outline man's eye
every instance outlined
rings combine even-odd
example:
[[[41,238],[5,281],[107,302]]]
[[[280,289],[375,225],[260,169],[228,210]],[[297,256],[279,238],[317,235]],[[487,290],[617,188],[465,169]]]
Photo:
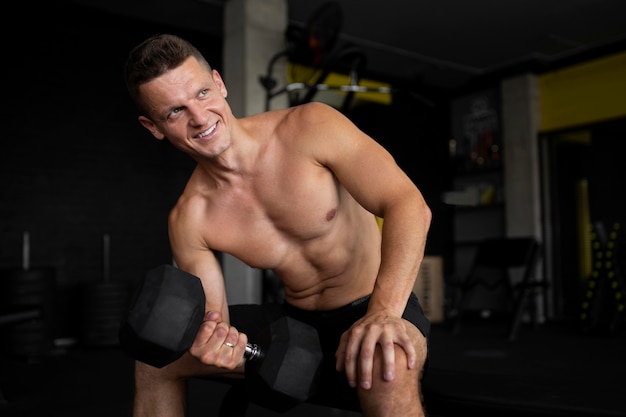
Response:
[[[176,119],[178,114],[182,112],[184,108],[180,107],[179,108],[175,108],[171,110],[167,114],[164,119],[164,121]]]
[[[207,95],[208,95],[209,90],[208,89],[204,89],[200,91],[199,96],[203,97]]]

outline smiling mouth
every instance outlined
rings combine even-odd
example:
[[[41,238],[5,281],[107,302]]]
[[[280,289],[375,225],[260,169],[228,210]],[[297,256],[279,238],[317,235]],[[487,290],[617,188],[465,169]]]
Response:
[[[217,122],[214,124],[205,131],[202,132],[195,137],[201,139],[202,139],[212,134],[215,130],[217,126]]]

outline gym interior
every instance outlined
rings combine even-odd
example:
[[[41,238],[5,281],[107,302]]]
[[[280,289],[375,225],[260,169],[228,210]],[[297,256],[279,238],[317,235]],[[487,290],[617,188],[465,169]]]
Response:
[[[356,124],[386,147],[419,187],[433,211],[433,222],[416,290],[432,323],[429,363],[423,384],[426,412],[432,416],[459,416],[471,412],[487,416],[626,416],[626,311],[625,242],[626,136],[626,43],[539,68],[521,65],[437,94],[382,93],[394,80],[376,79],[359,98],[348,90],[337,103]],[[54,4],[18,5],[9,18],[16,23],[5,43],[5,95],[10,113],[0,165],[3,196],[0,215],[0,416],[131,416],[133,362],[119,347],[118,328],[134,288],[148,269],[171,262],[166,219],[192,169],[193,161],[164,142],[153,140],[139,124],[123,83],[122,68],[128,50],[153,33],[173,31],[197,45],[219,71],[224,65],[222,37],[60,0]],[[233,386],[217,381],[193,380],[189,383],[189,416],[230,415],[221,407]],[[360,416],[359,412],[303,403],[282,414],[250,403],[247,416]],[[260,301],[280,298],[280,287],[268,271],[258,271]],[[353,67],[320,77],[320,84],[366,85],[351,78]],[[271,96],[273,86],[265,80],[264,98]],[[293,67],[308,65],[294,57]],[[291,104],[304,96],[290,95]]]

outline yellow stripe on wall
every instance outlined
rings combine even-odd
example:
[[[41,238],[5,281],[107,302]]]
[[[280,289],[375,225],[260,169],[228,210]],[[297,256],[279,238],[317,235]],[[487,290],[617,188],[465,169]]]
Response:
[[[318,77],[321,71],[303,65],[287,62],[287,82],[290,83],[302,82],[307,83],[311,82]],[[355,100],[361,100],[371,102],[375,102],[388,105],[392,103],[392,97],[390,93],[372,92],[355,92]],[[350,85],[350,78],[348,75],[331,72],[322,83],[332,86]],[[390,84],[374,80],[363,78],[358,81],[359,86],[375,89],[382,88],[392,89]],[[347,92],[337,91],[319,91],[317,95],[327,96],[334,95],[343,98]],[[299,77],[298,74],[305,74],[305,77]],[[323,98],[321,101],[325,101]]]
[[[586,124],[626,116],[626,52],[612,55],[541,75],[539,79],[539,88],[541,112],[541,130],[545,131]]]

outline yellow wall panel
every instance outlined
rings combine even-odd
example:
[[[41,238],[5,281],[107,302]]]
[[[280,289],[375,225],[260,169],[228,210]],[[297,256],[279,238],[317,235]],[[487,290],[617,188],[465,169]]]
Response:
[[[545,131],[586,124],[626,116],[626,52],[623,52],[544,74],[539,77],[540,102],[541,110],[541,130]]]

